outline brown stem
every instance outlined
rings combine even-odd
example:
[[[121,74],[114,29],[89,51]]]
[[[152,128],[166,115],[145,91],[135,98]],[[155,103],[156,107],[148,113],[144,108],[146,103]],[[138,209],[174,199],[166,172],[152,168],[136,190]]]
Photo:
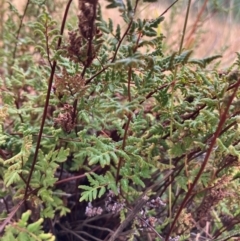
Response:
[[[113,241],[117,240],[118,235],[126,228],[131,221],[135,218],[137,214],[142,208],[146,203],[148,199],[143,198],[146,196],[142,195],[138,200],[137,203],[130,213],[128,214],[126,218],[120,225],[114,233],[110,238],[109,241]]]
[[[127,136],[130,123],[132,118],[132,114],[130,112],[128,115],[128,119],[126,125],[125,124],[124,138],[123,136],[122,150],[124,150],[126,145]],[[130,103],[132,99],[131,94],[131,83],[132,73],[132,69],[130,66],[128,73],[128,100]],[[123,160],[122,156],[119,160],[118,166],[117,169],[116,179],[116,183],[118,183],[119,179],[120,170],[122,165]]]
[[[176,82],[174,81],[170,82],[172,83],[168,83],[163,85],[159,87],[155,90],[149,93],[145,98],[148,99],[150,98],[156,93],[160,90],[161,90],[174,84]],[[144,104],[142,103],[146,100],[144,100],[140,102],[140,104]]]
[[[30,0],[27,0],[26,6],[25,6],[23,15],[22,16],[20,20],[20,24],[18,29],[17,32],[16,37],[16,41],[13,52],[13,60],[11,66],[13,66],[15,62],[16,55],[18,43],[19,38],[21,29],[23,24],[24,17],[25,17],[28,6],[30,4]]]
[[[46,23],[45,30],[46,44],[47,56],[48,62],[52,70],[53,65],[52,67],[52,64],[50,58],[50,50],[48,40],[49,42],[48,33],[48,27]]]
[[[152,190],[167,179],[171,175],[172,171],[169,171],[163,179],[158,181],[146,189],[142,195],[136,200],[136,203],[134,207],[131,211],[117,229],[108,241],[115,241],[120,234],[129,224],[136,216],[141,209],[146,203],[148,201],[147,192],[148,194],[150,190]]]
[[[95,167],[92,171],[91,169],[91,172],[87,172],[81,175],[76,176],[67,178],[65,179],[60,180],[54,183],[56,184],[53,185],[58,185],[64,183],[76,180],[86,177],[86,174],[94,172],[100,168],[100,166]]]
[[[90,65],[92,61],[92,54],[93,56],[92,47],[92,43],[94,35],[93,32],[95,25],[94,27],[96,16],[96,14],[97,4],[92,4],[93,6],[93,16],[91,17],[92,21],[90,23],[90,28],[92,32],[90,35],[89,39],[88,40],[88,46],[87,57],[88,55],[86,63],[84,66],[84,68],[81,74],[81,75],[83,78],[87,69]]]
[[[81,74],[81,77],[84,78],[84,76],[88,67],[91,65],[93,52],[92,49],[92,43],[94,35],[93,32],[96,16],[96,14],[97,4],[93,4],[93,13],[92,20],[90,24],[90,27],[91,31],[92,31],[88,40],[88,47],[87,56],[88,56],[85,64]],[[77,109],[78,99],[76,99],[74,100],[73,109],[73,114],[72,119],[74,122],[77,114]],[[89,82],[90,83],[89,79],[87,82],[86,80],[86,86]],[[77,137],[77,131],[75,127],[75,132]]]
[[[196,32],[197,28],[197,25],[200,20],[201,17],[206,7],[206,5],[208,1],[209,0],[205,0],[202,7],[197,16],[196,21],[195,21],[193,26],[187,38],[186,39],[186,48],[188,48],[190,44],[192,35]]]
[[[24,200],[23,200],[19,202],[17,206],[14,207],[14,208],[8,216],[3,222],[0,226],[0,234],[2,233],[6,225],[11,222],[11,220],[18,210],[22,205],[24,202]]]
[[[105,67],[102,69],[97,73],[91,77],[87,80],[86,81],[86,85],[88,85],[92,80],[103,72],[107,69],[109,68],[107,67]]]
[[[238,89],[240,85],[240,78],[237,82],[235,89],[234,88],[233,93],[230,98],[225,110],[222,115],[219,122],[217,129],[212,138],[210,146],[207,152],[203,162],[199,171],[197,175],[187,193],[179,208],[177,213],[174,218],[174,219],[170,228],[170,230],[166,238],[166,241],[168,241],[172,231],[173,231],[175,225],[181,213],[181,212],[185,206],[194,188],[202,174],[206,166],[211,153],[214,147],[215,143],[217,139],[220,134],[223,127],[227,118],[228,112],[231,104],[236,95]]]
[[[19,201],[19,203],[12,209],[7,218],[5,218],[5,220],[1,223],[0,228],[0,234],[5,230],[3,229],[7,226],[6,225],[10,223],[12,218],[13,218],[16,213],[26,200],[24,197],[23,200]],[[38,188],[33,190],[29,193],[32,194],[36,193],[36,192],[40,189]]]
[[[17,109],[19,110],[20,109],[19,105],[18,100],[15,100],[15,102],[14,102]],[[18,114],[20,119],[23,124],[24,122],[22,115],[20,113]],[[18,94],[18,98],[19,100],[19,92]]]
[[[168,10],[174,6],[179,0],[177,0],[171,4],[166,10],[165,9],[163,13],[162,11],[162,15],[161,13],[160,17],[164,15],[164,14],[168,12]]]
[[[47,111],[49,103],[51,92],[53,81],[53,79],[56,67],[57,62],[54,59],[51,71],[51,73],[48,84],[48,88],[47,93],[42,120],[39,133],[36,147],[35,151],[34,156],[31,167],[26,186],[24,197],[25,200],[28,194],[28,191],[30,183],[37,160],[38,153],[40,146],[44,126],[47,115]],[[72,0],[69,0],[66,7],[62,23],[60,33],[60,35],[63,35],[63,33],[65,26],[67,16]],[[57,49],[59,49],[61,45],[62,40],[61,36],[58,40]]]
[[[133,18],[132,18],[128,25],[127,29],[126,30],[123,35],[119,41],[115,52],[112,58],[111,62],[112,64],[115,60],[119,49],[124,39],[128,33],[131,27],[133,22]],[[90,83],[95,77],[99,75],[107,69],[110,67],[107,67],[109,66],[105,67],[93,76],[87,80],[86,81],[86,85]],[[137,0],[134,8],[134,14],[136,11],[139,0]]]
[[[114,62],[117,55],[119,49],[122,43],[122,42],[128,33],[132,25],[134,18],[132,17],[129,23],[127,28],[122,37],[119,41],[115,52],[111,62]],[[136,11],[139,0],[136,0],[135,6],[134,9],[134,14]]]

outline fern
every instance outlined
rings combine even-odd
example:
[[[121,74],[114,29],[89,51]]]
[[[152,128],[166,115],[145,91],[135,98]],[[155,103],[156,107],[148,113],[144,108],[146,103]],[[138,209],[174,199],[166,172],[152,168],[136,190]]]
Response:
[[[114,177],[110,174],[112,173],[106,173],[106,175],[105,176],[101,175],[98,175],[94,173],[91,173],[91,175],[87,173],[86,175],[88,179],[90,186],[82,185],[79,186],[79,188],[84,190],[81,195],[80,202],[83,201],[83,200],[92,202],[94,200],[98,197],[99,198],[103,195],[104,195],[107,189],[107,188],[111,190],[117,195],[117,186],[116,186]]]
[[[170,240],[170,236],[180,240],[188,240],[193,230],[198,232],[198,225],[213,208],[218,215],[209,218],[211,223],[207,236],[218,233],[222,216],[231,214],[228,238],[240,227],[235,221],[238,217],[238,187],[239,131],[239,53],[236,60],[225,72],[219,71],[220,62],[226,57],[218,55],[202,58],[194,58],[195,49],[177,50],[174,43],[169,47],[161,29],[167,24],[162,14],[151,20],[143,18],[138,12],[141,2],[108,0],[107,7],[121,18],[122,22],[117,24],[110,18],[105,20],[105,13],[96,1],[79,1],[78,16],[74,11],[77,7],[69,8],[72,2],[35,0],[27,3],[22,16],[11,2],[1,28],[0,69],[1,74],[0,147],[1,206],[1,217],[5,218],[0,231],[4,229],[3,240],[54,240],[54,235],[45,232],[49,221],[58,239],[76,238],[84,240],[117,238],[124,239],[126,232],[130,233],[127,238],[134,240],[136,234],[140,240],[151,238]],[[57,7],[66,5],[65,13],[56,13]],[[181,9],[174,6],[171,20],[174,24],[176,11]],[[31,210],[24,214],[21,207],[24,202],[24,207]],[[86,206],[86,202],[91,202],[92,207]],[[83,211],[90,208],[92,213]],[[64,29],[68,24],[68,34]]]
[[[24,137],[21,150],[18,154],[9,159],[4,162],[4,165],[8,167],[8,171],[5,172],[4,178],[5,184],[6,186],[10,186],[11,184],[16,183],[20,181],[20,177],[19,174],[27,174],[27,173],[23,168],[29,157],[31,153],[32,142],[32,138],[31,136],[27,136],[25,137]]]
[[[54,241],[55,237],[50,233],[44,233],[42,229],[43,218],[42,220],[42,218],[38,220],[35,222],[28,224],[28,221],[31,215],[31,211],[26,211],[28,212],[23,213],[21,217],[18,221],[19,222],[14,222],[6,227],[6,230],[4,235],[2,238],[3,241],[12,240],[16,240],[16,239],[20,241],[27,240],[32,240],[43,241],[45,240],[50,241]]]

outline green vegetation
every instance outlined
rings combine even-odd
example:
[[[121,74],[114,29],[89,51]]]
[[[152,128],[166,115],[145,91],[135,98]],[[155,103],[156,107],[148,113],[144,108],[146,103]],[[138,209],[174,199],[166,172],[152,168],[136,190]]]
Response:
[[[164,23],[164,13],[154,19],[136,18],[135,13],[142,2],[108,0],[107,7],[120,16],[125,25],[121,26],[103,17],[103,10],[97,0],[81,0],[78,5],[78,16],[70,7],[73,1],[27,1],[23,16],[12,4],[1,1],[2,11],[0,62],[1,85],[0,132],[0,165],[1,199],[0,208],[1,222],[0,227],[1,241],[62,240],[120,240],[167,240],[228,240],[240,234],[239,178],[240,172],[239,158],[240,154],[240,98],[240,54],[236,53],[236,61],[224,71],[220,70],[222,55],[214,55],[200,59],[192,57],[193,50],[184,49],[184,39],[187,28],[191,0],[182,12],[185,16],[182,36],[176,50],[165,44],[166,40],[159,29]],[[61,13],[59,6],[65,6]]]

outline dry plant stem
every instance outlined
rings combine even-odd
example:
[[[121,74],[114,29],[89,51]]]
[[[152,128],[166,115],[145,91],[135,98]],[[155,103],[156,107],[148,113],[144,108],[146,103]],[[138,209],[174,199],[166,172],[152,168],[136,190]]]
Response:
[[[45,27],[45,31],[46,45],[47,54],[47,58],[49,65],[51,68],[52,69],[53,68],[50,58],[50,50],[48,42],[49,39],[47,30],[48,28],[47,24]]]
[[[178,54],[180,55],[182,51],[183,47],[184,39],[186,31],[188,19],[189,17],[190,8],[191,4],[191,0],[189,0],[188,3],[186,14],[184,24],[182,35],[182,36],[181,40]]]
[[[92,54],[92,46],[93,36],[95,35],[91,34],[90,38],[88,40],[88,50],[87,57],[88,55],[87,64],[85,64],[84,68],[81,74],[82,77],[84,77],[85,73],[91,62]],[[93,4],[93,17],[92,17],[95,21],[96,17],[96,12],[97,4]],[[93,31],[94,28],[94,21],[91,21],[91,26],[90,26]]]
[[[172,83],[168,83],[163,85],[159,87],[155,90],[149,93],[145,98],[147,99],[151,98],[154,94],[163,89],[170,86],[171,85],[172,85],[176,82],[174,81],[170,82]],[[139,103],[142,104],[143,104],[145,100],[144,100]]]
[[[128,215],[126,218],[120,225],[114,233],[109,240],[110,241],[115,241],[120,233],[124,230],[131,221],[135,218],[137,214],[141,209],[147,202],[148,201],[144,199],[144,195],[142,195],[137,202],[137,203],[130,213]]]
[[[47,111],[49,103],[50,96],[51,94],[52,84],[57,62],[54,59],[53,64],[51,69],[51,73],[48,84],[48,89],[46,98],[45,103],[43,115],[39,133],[36,147],[33,160],[28,178],[25,191],[24,199],[26,199],[28,194],[28,191],[31,179],[37,160],[38,153],[40,146],[44,126],[47,115]],[[63,35],[63,33],[65,26],[67,16],[72,0],[69,0],[68,2],[65,10],[63,19],[60,32],[60,35]],[[61,36],[58,40],[57,48],[58,50],[61,45],[62,39]]]
[[[76,237],[80,240],[84,241],[88,241],[87,240],[83,238],[70,229],[69,229],[65,227],[59,223],[59,226],[68,233],[69,233]]]
[[[132,25],[134,18],[132,17],[129,23],[127,28],[122,37],[119,41],[115,52],[113,58],[111,62],[114,62],[117,54],[122,42],[128,33]],[[138,4],[139,0],[136,0],[135,6],[134,9],[134,14],[135,14]]]
[[[5,220],[1,223],[0,228],[0,235],[4,230],[5,226],[11,222],[11,220],[16,213],[26,200],[24,197],[23,200],[19,201],[19,202],[13,209],[9,214],[7,218],[5,218]],[[38,188],[33,190],[29,193],[31,194],[35,193],[40,189]]]
[[[197,175],[192,184],[180,206],[180,207],[174,219],[170,228],[170,230],[167,236],[166,241],[168,241],[172,231],[175,225],[180,214],[191,195],[193,189],[197,183],[203,172],[207,163],[211,153],[214,147],[216,140],[220,134],[223,126],[227,118],[228,112],[231,104],[236,95],[238,89],[240,85],[240,77],[237,82],[236,86],[230,98],[226,108],[221,117],[216,131],[211,141],[211,143],[200,169]]]
[[[21,206],[24,202],[25,200],[20,201],[22,202],[18,202],[20,203],[16,206],[15,207],[8,216],[3,222],[0,226],[0,234],[2,233],[6,225],[11,222],[11,220]]]
[[[162,241],[163,239],[163,238],[157,231],[154,227],[153,227],[139,215],[136,216],[139,218],[144,224],[145,222],[146,227],[147,227],[153,231]],[[132,211],[132,210],[128,208],[128,210]]]
[[[124,39],[127,35],[131,27],[133,22],[133,18],[132,18],[126,30],[123,35],[119,41],[115,52],[111,61],[112,64],[115,60],[119,49]],[[105,67],[93,76],[87,80],[86,81],[86,85],[90,83],[94,78],[106,70],[109,67]],[[137,0],[134,8],[134,14],[136,11],[139,0]]]
[[[128,118],[125,128],[124,135],[123,139],[122,150],[124,150],[126,145],[127,136],[130,123],[132,118],[132,114],[130,113],[128,114]],[[130,67],[128,71],[128,100],[130,103],[132,99],[131,94],[131,84],[132,72],[132,68]],[[119,180],[119,176],[121,167],[123,160],[123,158],[121,157],[118,164],[116,178],[116,182],[117,184]]]
[[[82,224],[84,227],[86,223],[90,223],[91,222],[96,221],[102,218],[107,218],[108,219],[113,216],[112,215],[111,213],[105,213],[107,214],[103,214],[100,216],[95,216],[91,218],[85,219],[82,223]]]
[[[20,109],[19,105],[17,100],[14,101],[14,102],[17,109]],[[24,122],[22,115],[20,113],[18,114],[20,119],[23,124]],[[19,93],[18,95],[18,100],[19,98]]]
[[[6,199],[4,198],[2,198],[3,202],[4,202],[5,208],[8,214],[10,212],[8,203]]]
[[[169,171],[162,180],[159,181],[155,183],[146,189],[142,195],[137,199],[136,204],[129,214],[128,214],[126,218],[120,225],[108,241],[116,241],[118,236],[122,233],[122,232],[136,216],[137,214],[141,209],[147,202],[148,201],[147,195],[147,194],[150,190],[154,190],[155,186],[156,187],[163,182],[167,180],[172,173],[172,171]]]
[[[76,123],[75,120],[76,122],[77,113],[77,109],[78,99],[75,99],[73,105],[72,121],[72,124]],[[77,138],[77,129],[75,126],[75,132]]]
[[[114,62],[115,59],[119,48],[123,40],[127,34],[131,27],[133,22],[133,18],[132,18],[125,32],[119,42],[116,50],[114,54],[113,58],[111,62]],[[124,136],[123,139],[122,150],[124,150],[126,145],[127,134],[132,116],[131,114],[128,114],[128,119],[125,128]],[[130,66],[128,73],[128,101],[131,102],[131,81],[132,73],[132,69]],[[117,169],[116,179],[116,183],[118,183],[119,179],[119,176],[122,163],[123,159],[124,158],[120,158]],[[134,13],[135,13],[137,8],[138,2],[140,0],[136,0],[135,6],[134,9]],[[135,51],[137,48],[137,46],[140,39],[140,34],[139,37],[137,41],[136,47]]]
[[[160,17],[164,15],[164,14],[168,12],[168,10],[174,6],[179,0],[177,0],[171,4],[160,16]]]
[[[107,67],[105,67],[102,69],[97,73],[91,77],[87,80],[86,81],[86,85],[88,85],[92,80],[103,72],[107,69],[109,68]]]
[[[99,230],[106,231],[110,233],[114,233],[111,229],[102,227],[100,227],[88,224],[84,224],[84,226],[92,228]]]
[[[92,58],[92,43],[94,35],[92,33],[88,40],[88,49],[87,54],[88,58],[87,59],[87,63],[85,64],[81,74],[81,77],[84,78],[84,76],[88,67],[90,66]],[[93,15],[92,19],[94,19],[94,21],[91,21],[91,25],[90,27],[92,30],[92,32],[94,28],[94,24],[96,17],[96,12],[97,4],[93,4]],[[73,105],[73,114],[72,119],[74,123],[75,118],[76,118],[78,99],[75,99]],[[77,137],[77,130],[75,127],[75,131]]]
[[[130,123],[132,118],[132,114],[130,112],[128,115],[128,119],[126,124],[125,129],[123,140],[122,149],[123,150],[125,149],[127,136],[128,131]],[[130,102],[132,101],[131,90],[131,83],[132,73],[132,69],[130,66],[128,73],[128,101]],[[119,175],[121,167],[123,160],[123,158],[121,157],[118,164],[116,178],[116,183],[118,183],[119,179]],[[137,41],[136,40],[136,45],[134,49],[134,52],[136,52],[140,40],[142,35],[139,33]],[[137,4],[138,3],[137,1],[134,10],[134,12],[136,12]],[[132,23],[128,25],[131,26]],[[129,31],[130,27],[128,30]],[[132,20],[133,22],[133,19]]]
[[[24,18],[26,14],[27,9],[30,2],[30,0],[27,0],[26,6],[25,6],[23,15],[21,17],[19,28],[18,28],[16,36],[16,41],[13,52],[13,60],[11,66],[13,66],[15,62],[16,55],[18,43],[20,33],[23,23]]]
[[[23,182],[27,185],[27,181],[26,180],[21,173],[19,175]],[[32,191],[32,189],[33,188],[29,187],[30,191]]]
[[[84,231],[77,231],[74,233],[79,234],[84,234],[84,235],[89,237],[93,239],[91,240],[101,241],[102,241],[102,240],[95,237]]]
[[[86,177],[86,174],[89,174],[94,172],[98,170],[99,168],[100,170],[100,166],[95,167],[93,170],[92,170],[89,172],[85,172],[84,174],[72,177],[66,178],[58,181],[53,185],[58,185],[63,183],[72,181],[80,179]]]
[[[178,54],[180,55],[182,51],[183,47],[183,44],[186,31],[187,25],[190,9],[191,4],[191,0],[189,0],[188,3],[187,11],[186,12],[184,24],[181,41],[180,44]],[[174,96],[175,90],[174,92],[175,85],[175,81],[173,81],[172,87],[171,102],[171,108],[170,106],[171,112],[170,129],[170,137],[172,140],[173,132],[173,121],[174,103]],[[169,207],[173,206],[172,205],[172,201],[171,199],[172,195],[172,191],[171,180],[172,177],[170,176],[169,196]],[[177,80],[176,79],[177,71],[178,70],[178,66],[176,66],[176,67],[173,74],[173,80]],[[169,215],[170,219],[172,215],[172,211],[170,207],[169,209]],[[169,163],[171,167],[172,165],[172,157],[170,154],[170,158]]]
[[[186,39],[186,48],[189,47],[191,40],[192,35],[196,32],[197,28],[197,25],[200,20],[201,17],[206,7],[208,0],[205,0],[202,7],[197,16],[196,21],[195,21],[193,26],[187,38]]]
[[[222,234],[225,232],[232,226],[240,223],[240,221],[236,221],[239,220],[239,215],[236,215],[236,216],[232,218],[232,220],[233,221],[228,224],[224,226],[223,226],[217,230],[216,230],[213,238],[216,239]],[[235,219],[235,222],[232,222],[234,221]]]

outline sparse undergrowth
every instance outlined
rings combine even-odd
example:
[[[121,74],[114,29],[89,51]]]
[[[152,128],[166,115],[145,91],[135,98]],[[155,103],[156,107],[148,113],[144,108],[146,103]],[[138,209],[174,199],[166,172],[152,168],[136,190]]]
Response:
[[[65,10],[60,23],[54,15],[56,10],[54,2],[36,1],[28,1],[23,15],[19,14],[16,8],[9,3],[8,16],[2,27],[1,44],[1,86],[0,133],[1,221],[0,229],[2,241],[21,240],[124,240],[225,240],[240,234],[239,181],[240,102],[239,98],[240,72],[240,55],[236,54],[237,60],[223,72],[218,69],[222,57],[217,55],[202,59],[192,58],[192,50],[183,49],[184,34],[187,28],[188,8],[184,13],[186,17],[179,49],[163,50],[164,37],[157,30],[164,20],[164,13],[155,19],[136,19],[134,14],[141,2],[109,0],[107,7],[120,14],[127,28],[116,27],[112,19],[103,19],[100,5],[97,0],[79,0],[79,15],[69,16],[70,0],[64,4]]]

